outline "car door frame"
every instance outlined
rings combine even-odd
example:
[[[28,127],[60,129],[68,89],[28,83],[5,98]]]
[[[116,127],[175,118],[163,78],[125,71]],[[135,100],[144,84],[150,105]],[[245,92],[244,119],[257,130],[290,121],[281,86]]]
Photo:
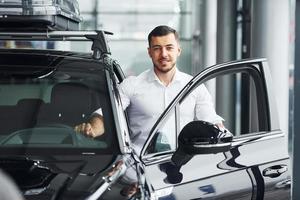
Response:
[[[263,59],[248,59],[236,61],[229,62],[221,64],[215,65],[205,69],[198,74],[181,90],[164,111],[156,122],[152,128],[148,137],[142,149],[140,156],[141,160],[145,160],[146,156],[145,155],[145,151],[149,144],[151,140],[154,136],[160,124],[163,123],[166,117],[171,110],[175,108],[175,113],[180,111],[176,107],[189,93],[193,88],[204,82],[209,79],[213,76],[215,77],[225,73],[224,71],[242,71],[238,66],[242,66],[246,64],[253,64],[251,68],[256,69],[262,76],[267,78],[269,80],[261,81],[262,85],[261,92],[268,95],[266,99],[269,102],[265,102],[259,106],[265,106],[267,110],[265,114],[270,121],[268,123],[268,130],[275,129],[279,129],[279,122],[277,114],[276,105],[272,102],[270,100],[274,99],[271,93],[266,92],[272,89],[264,82],[271,81],[269,76],[265,76],[269,74],[264,71],[268,67],[263,67],[263,65],[267,65],[267,60],[262,58]],[[176,127],[176,131],[178,132],[178,127]]]

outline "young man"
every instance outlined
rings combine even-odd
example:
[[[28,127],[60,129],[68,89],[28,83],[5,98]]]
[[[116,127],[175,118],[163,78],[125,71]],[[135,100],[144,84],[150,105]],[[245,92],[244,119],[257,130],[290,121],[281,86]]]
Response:
[[[131,130],[131,138],[132,144],[136,152],[139,153],[144,144],[153,125],[168,105],[184,86],[191,80],[192,76],[179,71],[176,66],[176,62],[181,53],[178,33],[170,27],[166,26],[158,26],[152,30],[148,36],[148,44],[149,42],[148,52],[153,64],[153,68],[146,71],[135,77],[129,77],[122,82],[119,87],[122,102],[124,109],[127,109],[129,121],[129,125]],[[195,119],[207,121],[223,127],[222,123],[223,119],[216,114],[210,95],[204,85],[202,85],[196,89],[195,95],[191,95],[188,100],[188,106],[186,106],[181,118],[181,124],[185,124]],[[99,136],[104,133],[104,128],[102,120],[98,117],[93,117],[90,122],[76,126],[74,129],[87,135],[93,137]],[[101,114],[95,116],[101,116]]]

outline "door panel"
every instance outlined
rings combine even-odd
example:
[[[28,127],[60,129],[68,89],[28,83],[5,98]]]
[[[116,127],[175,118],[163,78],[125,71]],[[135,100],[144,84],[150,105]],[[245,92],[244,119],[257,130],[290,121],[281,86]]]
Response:
[[[217,165],[226,159],[223,153],[213,155],[196,155],[185,165],[178,169],[169,161],[158,164],[150,165],[146,167],[146,174],[151,175],[146,177],[153,186],[159,199],[196,199],[200,198],[202,199],[211,198],[242,199],[251,199],[252,191],[251,181],[247,173],[243,168],[223,169],[219,168]]]
[[[264,134],[236,140],[234,145],[230,151],[216,154],[200,155],[196,155],[186,164],[179,168],[170,163],[170,159],[157,163],[151,164],[151,159],[146,168],[147,178],[151,183],[160,199],[195,199],[199,198],[206,199],[214,198],[219,199],[276,199],[290,199],[290,181],[289,162],[284,145],[285,141],[282,133],[278,132],[274,133]]]
[[[233,157],[228,158],[227,163],[235,163],[241,166],[247,166],[247,171],[253,185],[253,199],[290,199],[290,174],[289,168],[290,168],[285,139],[284,134],[279,131],[273,131],[275,132],[264,133],[246,138],[241,137],[240,139],[236,139],[235,143],[239,144],[230,150],[230,152],[235,152]]]
[[[263,174],[263,171],[270,168],[274,171],[275,170],[274,176],[265,176],[263,175],[265,187],[265,191],[264,198],[266,200],[274,200],[272,199],[280,200],[284,200],[291,199],[290,188],[291,190],[291,179],[290,174],[292,173],[288,170],[290,169],[289,159],[285,159],[280,161],[269,164],[261,165],[259,168],[261,173]],[[279,174],[278,171],[282,171]]]

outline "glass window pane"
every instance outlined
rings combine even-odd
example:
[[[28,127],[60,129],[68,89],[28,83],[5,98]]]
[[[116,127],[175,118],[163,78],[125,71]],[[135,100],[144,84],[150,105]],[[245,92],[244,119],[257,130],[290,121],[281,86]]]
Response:
[[[146,154],[157,153],[168,151],[175,151],[177,146],[177,139],[176,128],[175,113],[173,109],[169,114],[168,116],[158,129],[158,130],[155,135],[146,151]]]
[[[99,62],[86,61],[82,59],[65,58],[54,56],[29,53],[27,54],[23,52],[22,54],[1,53],[1,60],[0,105],[1,115],[0,120],[1,124],[0,131],[0,146],[4,147],[29,148],[42,148],[46,149],[50,148],[66,149],[97,149],[98,152],[114,152],[119,150],[115,147],[117,142],[106,78],[106,72]],[[102,110],[102,114],[104,119],[105,133],[100,137],[95,139],[86,137],[74,131],[74,126],[87,121],[91,115],[100,107]]]

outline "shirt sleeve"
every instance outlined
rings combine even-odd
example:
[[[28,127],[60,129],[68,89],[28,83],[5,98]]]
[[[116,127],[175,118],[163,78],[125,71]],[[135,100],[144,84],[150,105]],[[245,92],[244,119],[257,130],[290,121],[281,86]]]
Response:
[[[216,113],[212,99],[212,98],[209,92],[205,86],[206,85],[201,84],[198,88],[195,89],[196,100],[195,113],[196,120],[200,120],[207,121],[214,124],[218,123],[222,123],[224,120],[223,118],[216,114]]]
[[[99,115],[103,116],[102,108],[98,108],[96,111],[93,112]]]
[[[127,78],[120,84],[118,86],[119,91],[122,104],[123,108],[125,109],[129,106],[130,102],[130,98],[132,91],[132,78]],[[102,108],[98,108],[98,109],[93,112],[97,114],[103,116]]]

